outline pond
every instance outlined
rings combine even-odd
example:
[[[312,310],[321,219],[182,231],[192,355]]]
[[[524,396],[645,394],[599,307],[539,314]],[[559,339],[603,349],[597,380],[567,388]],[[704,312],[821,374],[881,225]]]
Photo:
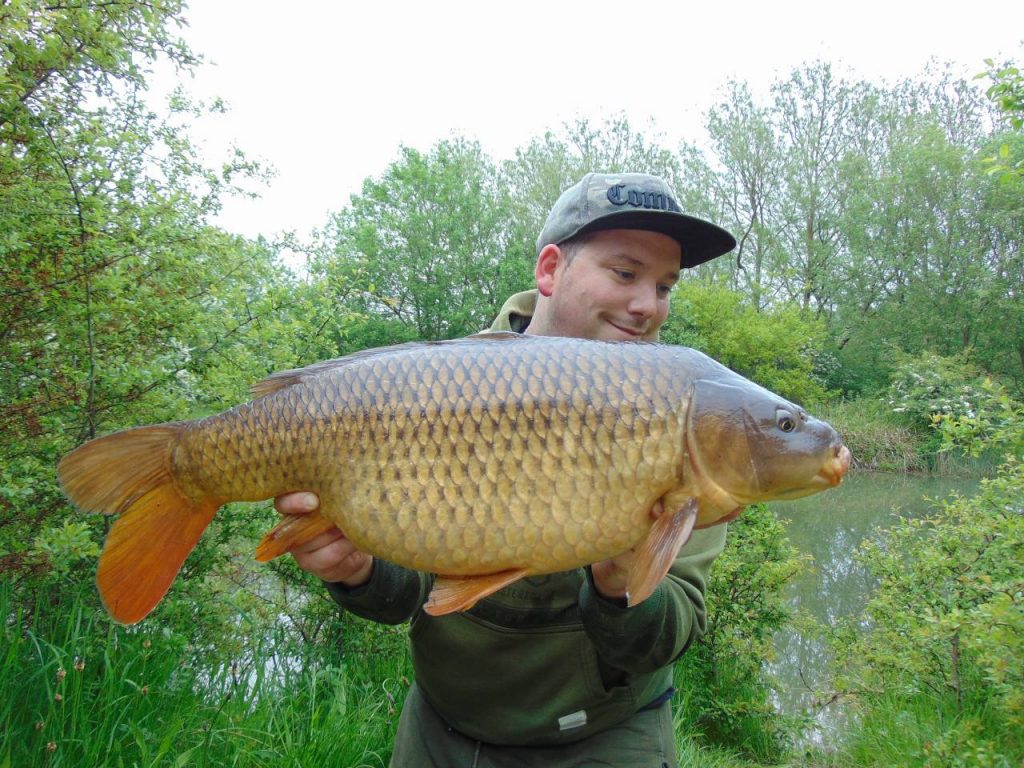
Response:
[[[977,489],[977,479],[880,473],[854,472],[847,477],[839,488],[817,495],[793,501],[772,503],[770,507],[787,525],[788,537],[798,550],[813,557],[813,566],[789,584],[790,606],[808,613],[820,623],[830,626],[841,618],[857,614],[863,607],[874,585],[868,574],[854,562],[853,555],[862,541],[905,517],[924,515],[932,505],[928,500],[945,498],[955,491],[968,496]],[[821,641],[791,629],[775,635],[777,659],[771,668],[781,684],[778,705],[783,712],[796,713],[808,708],[830,685],[830,661]],[[828,745],[842,721],[842,711],[833,705],[816,713],[817,730],[808,736],[811,742]]]

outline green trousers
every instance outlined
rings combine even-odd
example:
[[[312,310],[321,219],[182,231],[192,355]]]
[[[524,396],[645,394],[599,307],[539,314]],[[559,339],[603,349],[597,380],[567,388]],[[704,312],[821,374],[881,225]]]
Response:
[[[398,726],[391,768],[586,768],[602,766],[613,768],[678,768],[673,731],[671,705],[667,703],[655,709],[641,712],[617,726],[578,742],[548,747],[505,747],[476,741],[450,728],[424,699],[417,686],[413,685],[405,702]]]

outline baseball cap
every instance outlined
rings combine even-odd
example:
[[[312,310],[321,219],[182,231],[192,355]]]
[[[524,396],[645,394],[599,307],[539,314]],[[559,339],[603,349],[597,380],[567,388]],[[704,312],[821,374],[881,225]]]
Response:
[[[606,229],[636,229],[654,231],[670,236],[679,242],[682,250],[681,267],[693,267],[726,253],[736,246],[735,238],[725,230],[707,221],[682,213],[674,193],[665,180],[657,176],[637,173],[589,173],[577,183],[563,192],[551,210],[537,242],[537,253],[548,243],[559,244],[575,236]]]

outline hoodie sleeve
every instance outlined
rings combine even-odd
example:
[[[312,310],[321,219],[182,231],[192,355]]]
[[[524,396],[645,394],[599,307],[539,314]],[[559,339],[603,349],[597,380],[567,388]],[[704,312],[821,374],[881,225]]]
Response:
[[[351,589],[339,583],[325,582],[328,592],[341,607],[363,618],[386,624],[398,624],[410,619],[426,600],[434,581],[432,575],[404,568],[375,558],[370,578],[366,584]]]
[[[726,524],[694,532],[691,539],[683,548],[666,577],[647,600],[632,608],[625,607],[622,602],[605,598],[596,591],[590,569],[580,592],[580,603],[583,625],[598,654],[608,665],[629,673],[652,672],[671,663],[683,653],[707,628],[705,597],[710,566],[725,546]]]

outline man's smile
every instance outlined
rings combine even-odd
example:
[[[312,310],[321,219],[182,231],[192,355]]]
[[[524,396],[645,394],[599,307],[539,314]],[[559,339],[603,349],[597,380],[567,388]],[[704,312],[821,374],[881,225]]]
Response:
[[[645,332],[644,329],[627,324],[623,324],[619,322],[608,320],[607,322],[615,328],[630,337],[638,338],[643,336]]]

